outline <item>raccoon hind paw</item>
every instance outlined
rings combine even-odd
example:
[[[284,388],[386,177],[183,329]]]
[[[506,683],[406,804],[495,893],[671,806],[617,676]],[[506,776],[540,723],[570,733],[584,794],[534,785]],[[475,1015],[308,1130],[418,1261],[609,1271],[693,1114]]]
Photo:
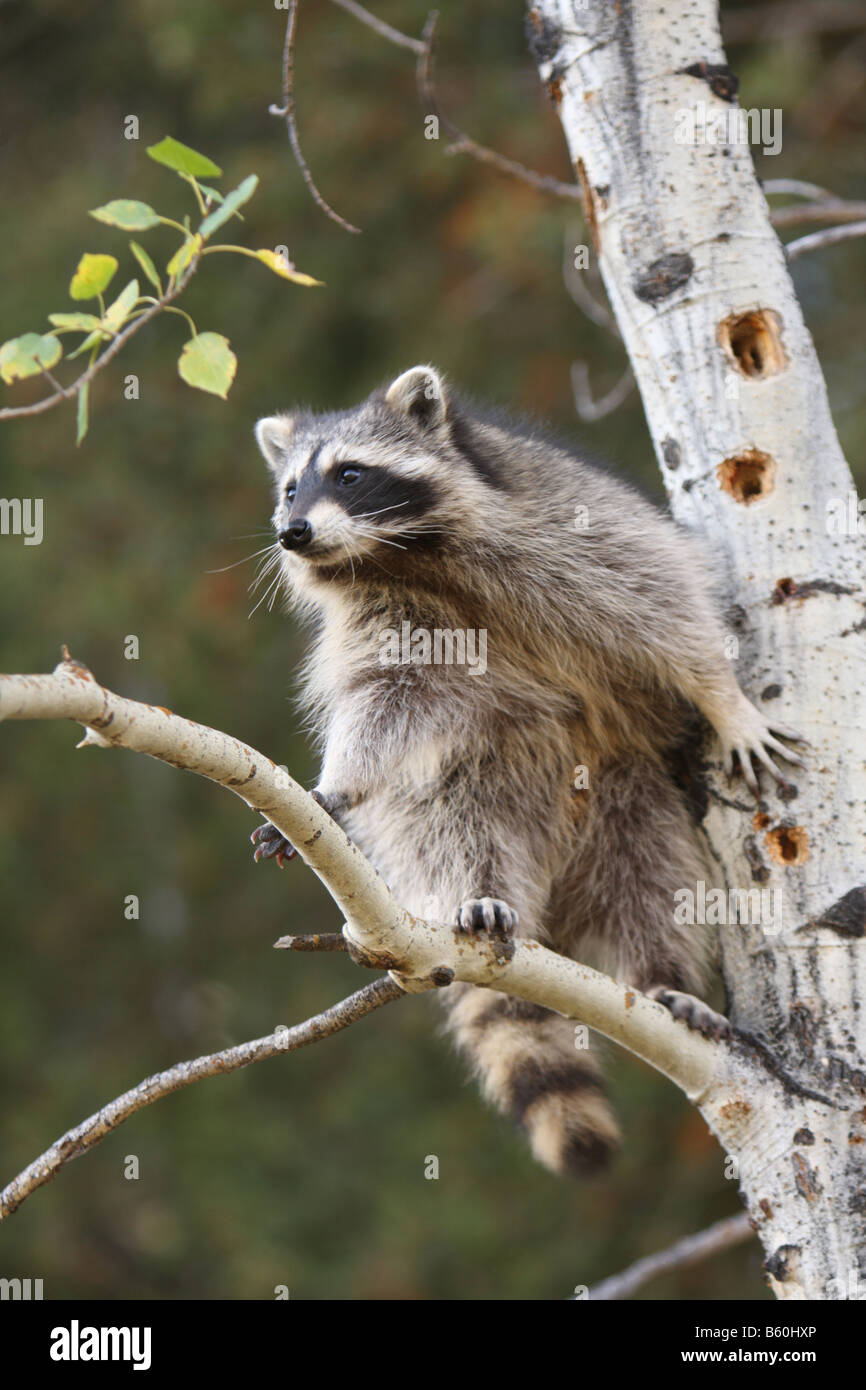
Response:
[[[674,1018],[684,1021],[691,1030],[700,1032],[704,1036],[718,1040],[730,1037],[732,1029],[729,1020],[709,1007],[705,1002],[690,994],[662,986],[657,986],[647,991],[647,995],[661,1004],[670,1011]]]

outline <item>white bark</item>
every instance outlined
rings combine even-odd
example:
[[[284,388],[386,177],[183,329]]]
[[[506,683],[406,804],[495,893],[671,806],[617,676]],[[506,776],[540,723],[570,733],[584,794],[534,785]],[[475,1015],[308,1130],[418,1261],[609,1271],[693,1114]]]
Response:
[[[803,732],[813,745],[809,768],[786,797],[765,782],[759,817],[743,796],[717,784],[705,824],[711,850],[730,888],[782,891],[781,931],[729,925],[719,929],[732,1022],[765,1041],[767,1057],[742,1051],[722,1084],[711,1085],[698,1104],[727,1151],[738,1159],[742,1192],[760,1229],[773,1289],[781,1298],[845,1298],[853,1278],[866,1296],[866,782],[863,687],[866,683],[866,563],[852,503],[855,488],[835,434],[821,371],[745,144],[678,143],[674,134],[682,112],[702,106],[713,117],[735,111],[713,0],[663,4],[656,0],[540,0],[530,8],[529,27],[542,79],[556,102],[584,198],[605,285],[635,373],[675,516],[706,539],[709,560],[726,586],[730,631],[739,640],[738,678],[753,701]],[[848,533],[831,534],[827,520],[837,507],[848,520]]]

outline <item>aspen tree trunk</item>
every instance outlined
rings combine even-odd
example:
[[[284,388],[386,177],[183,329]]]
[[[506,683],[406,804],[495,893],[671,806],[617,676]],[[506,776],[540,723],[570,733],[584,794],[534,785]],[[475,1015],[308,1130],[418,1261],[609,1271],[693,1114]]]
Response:
[[[866,1298],[866,722],[866,544],[852,479],[834,431],[823,378],[755,172],[750,147],[738,138],[737,81],[726,65],[714,0],[539,0],[528,8],[527,33],[543,82],[558,108],[602,274],[641,392],[650,430],[676,519],[701,535],[728,596],[727,620],[741,686],[759,708],[802,731],[812,744],[808,767],[780,791],[763,775],[759,810],[738,784],[712,783],[705,827],[719,882],[734,890],[776,892],[773,926],[727,924],[718,928],[731,1020],[756,1041],[738,1043],[696,1103],[739,1170],[740,1187],[767,1253],[765,1267],[776,1295],[794,1299]],[[776,135],[784,113],[766,113],[763,144]]]

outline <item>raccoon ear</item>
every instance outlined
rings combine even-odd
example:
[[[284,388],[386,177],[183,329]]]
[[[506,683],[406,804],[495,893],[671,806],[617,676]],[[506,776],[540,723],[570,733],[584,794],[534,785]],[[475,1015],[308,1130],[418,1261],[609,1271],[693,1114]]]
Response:
[[[286,449],[294,428],[294,418],[286,415],[261,418],[255,426],[255,435],[260,450],[271,471],[278,474],[284,464]]]
[[[444,423],[447,407],[447,397],[443,380],[435,369],[429,366],[416,366],[406,371],[393,382],[386,392],[386,402],[396,411],[409,417],[424,427],[434,428]]]

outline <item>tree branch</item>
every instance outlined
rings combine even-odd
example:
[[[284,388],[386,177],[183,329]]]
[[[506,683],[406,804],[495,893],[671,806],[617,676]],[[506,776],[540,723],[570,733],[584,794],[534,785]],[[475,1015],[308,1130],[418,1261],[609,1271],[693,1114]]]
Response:
[[[811,222],[833,222],[838,223],[858,221],[866,217],[866,202],[842,199],[823,187],[798,179],[777,179],[765,181],[762,185],[765,196],[788,195],[800,198],[805,201],[771,209],[770,220],[775,227],[780,228]]]
[[[423,55],[427,49],[424,39],[414,39],[397,30],[374,15],[354,0],[332,0],[336,5],[357,19],[389,42],[412,51],[418,55]]]
[[[347,948],[346,940],[341,933],[324,933],[295,936],[289,935],[279,938],[274,944],[274,949],[284,949],[299,952],[345,952]]]
[[[305,1047],[343,1029],[384,1005],[404,996],[404,991],[389,976],[383,976],[321,1013],[293,1027],[276,1030],[274,1034],[175,1065],[167,1070],[148,1077],[137,1086],[114,1099],[73,1129],[69,1130],[8,1184],[0,1194],[0,1222],[15,1212],[32,1193],[55,1177],[63,1166],[95,1147],[121,1124],[145,1107],[176,1091],[213,1076],[225,1074],[257,1062]]]
[[[836,226],[819,231],[800,238],[787,244],[785,250],[789,261],[809,252],[844,241],[866,235],[866,220],[843,225]]]
[[[328,204],[317,188],[301,149],[295,116],[293,86],[293,64],[294,46],[299,0],[290,0],[283,53],[283,84],[282,91],[283,103],[281,107],[272,104],[269,108],[269,114],[285,118],[288,136],[295,159],[313,199],[329,218],[352,234],[360,234],[361,229],[347,221]]]
[[[183,292],[198,267],[202,255],[196,254],[192,259],[180,279],[124,330],[114,338],[112,342],[82,375],[65,388],[54,382],[57,388],[54,394],[28,406],[0,408],[0,420],[33,415],[45,412],[62,401],[71,399],[105,367],[137,332]]]
[[[747,1213],[740,1213],[716,1223],[705,1231],[685,1237],[666,1250],[641,1259],[625,1270],[600,1282],[589,1289],[589,1299],[593,1301],[626,1299],[651,1279],[678,1269],[688,1268],[723,1250],[736,1246],[753,1237],[754,1231]]]
[[[614,412],[627,398],[636,385],[632,367],[628,364],[618,382],[604,395],[597,399],[593,398],[589,382],[589,374],[587,364],[582,361],[575,361],[571,367],[571,377],[575,408],[580,419],[586,422],[595,422]]]
[[[291,841],[346,915],[343,933],[354,960],[373,968],[388,969],[404,991],[421,992],[459,980],[494,989],[541,1004],[600,1031],[656,1067],[695,1100],[703,1094],[729,1056],[732,1044],[712,1043],[674,1019],[661,1005],[603,974],[553,952],[531,940],[518,938],[502,957],[492,942],[458,935],[451,924],[425,922],[400,907],[369,862],[311,796],[264,755],[228,735],[180,717],[169,710],[125,699],[104,688],[67,653],[52,675],[0,675],[0,720],[67,718],[86,726],[81,746],[122,747],[144,753],[221,784],[269,820]]]
[[[542,192],[573,201],[581,201],[582,193],[579,185],[563,182],[550,176],[541,175],[518,162],[507,158],[474,141],[444,115],[439,106],[434,77],[434,53],[438,12],[432,11],[425,26],[423,50],[419,56],[416,68],[416,81],[422,106],[428,114],[435,116],[441,128],[445,130],[451,142],[445,152],[450,155],[464,153],[508,176],[528,184]]]

